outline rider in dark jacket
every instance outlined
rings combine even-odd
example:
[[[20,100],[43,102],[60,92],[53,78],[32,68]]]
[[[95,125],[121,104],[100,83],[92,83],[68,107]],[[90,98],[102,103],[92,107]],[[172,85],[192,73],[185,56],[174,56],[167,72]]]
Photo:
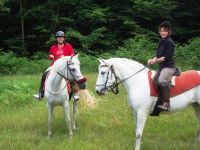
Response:
[[[159,68],[157,72],[159,74],[158,81],[158,86],[160,89],[161,93],[163,97],[163,104],[158,106],[161,109],[165,111],[166,111],[170,108],[169,93],[169,86],[168,86],[171,79],[175,72],[175,64],[173,59],[174,53],[174,43],[172,39],[170,38],[171,30],[171,25],[167,22],[162,22],[159,27],[159,33],[161,37],[157,50],[156,55],[153,59],[149,59],[148,61],[148,65],[159,63]]]

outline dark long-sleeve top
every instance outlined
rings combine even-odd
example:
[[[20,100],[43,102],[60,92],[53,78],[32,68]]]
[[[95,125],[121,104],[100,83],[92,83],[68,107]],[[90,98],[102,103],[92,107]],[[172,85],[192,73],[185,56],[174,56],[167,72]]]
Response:
[[[159,69],[162,70],[164,68],[174,68],[175,66],[174,59],[173,61],[174,51],[174,44],[173,40],[169,37],[165,39],[161,39],[159,42],[157,50],[156,55],[157,58],[164,57],[165,57],[165,61],[159,63]]]

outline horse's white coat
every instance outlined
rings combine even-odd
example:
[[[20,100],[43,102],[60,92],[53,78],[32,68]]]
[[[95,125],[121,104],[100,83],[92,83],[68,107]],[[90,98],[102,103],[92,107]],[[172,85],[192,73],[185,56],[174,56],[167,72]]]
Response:
[[[140,143],[143,131],[146,121],[148,115],[152,112],[154,107],[157,100],[157,97],[150,96],[150,91],[148,77],[147,73],[148,69],[146,68],[132,77],[124,81],[123,84],[125,88],[128,95],[128,102],[133,111],[134,115],[135,123],[136,137],[135,150],[140,150]],[[100,61],[98,78],[96,84],[96,89],[97,93],[102,94],[106,94],[108,90],[105,90],[105,84],[108,79],[106,86],[112,85],[114,83],[115,79],[114,75],[110,72],[110,66],[113,65],[117,77],[121,80],[125,79],[145,67],[141,64],[135,61],[130,60],[122,58],[112,58],[107,60],[98,60]],[[198,121],[199,125],[199,129],[198,131],[196,140],[200,142],[200,86],[198,86],[181,94],[170,99],[170,108],[169,113],[179,111],[191,105],[192,105],[195,111]],[[106,63],[107,67],[104,67]]]
[[[55,62],[53,66],[49,68],[50,72],[49,75],[46,80],[45,87],[45,96],[47,101],[48,113],[48,136],[51,136],[52,134],[53,113],[54,106],[63,106],[66,116],[66,122],[69,133],[69,135],[73,135],[72,134],[70,115],[69,106],[68,102],[69,100],[68,90],[67,88],[65,79],[56,72],[58,72],[68,79],[70,80],[74,80],[78,81],[85,77],[83,77],[80,71],[80,63],[78,59],[78,55],[73,56],[75,57],[71,57],[67,56],[59,59]],[[73,124],[73,129],[76,129],[75,119],[76,107],[76,103],[74,100],[73,105],[73,119],[72,126]]]

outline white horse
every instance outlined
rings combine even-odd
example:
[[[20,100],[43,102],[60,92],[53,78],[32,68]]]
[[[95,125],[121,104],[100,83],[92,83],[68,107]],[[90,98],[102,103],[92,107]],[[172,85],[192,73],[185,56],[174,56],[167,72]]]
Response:
[[[122,58],[110,58],[112,59],[105,60],[101,59],[100,61],[98,78],[96,82],[96,90],[97,94],[101,95],[105,95],[108,91],[112,90],[115,94],[118,92],[116,88],[119,83],[122,83],[124,86],[128,95],[128,100],[129,104],[133,111],[134,115],[136,136],[135,150],[140,150],[140,144],[143,131],[147,117],[153,110],[157,100],[157,97],[150,96],[150,90],[147,72],[150,70],[143,65],[135,61],[130,60]],[[191,105],[192,105],[195,111],[198,121],[199,125],[199,129],[197,135],[196,140],[200,142],[200,87],[199,85],[179,95],[171,98],[170,99],[171,106],[169,112],[174,112],[179,111]],[[197,72],[200,74],[200,71]]]
[[[83,76],[80,71],[80,63],[78,59],[78,55],[74,55],[76,56],[68,56],[61,58],[55,62],[53,66],[49,68],[49,74],[46,80],[45,87],[45,96],[47,101],[48,111],[48,136],[50,137],[52,134],[53,113],[54,106],[63,106],[65,111],[66,117],[66,122],[68,130],[70,136],[73,135],[71,127],[70,114],[68,100],[69,102],[69,97],[68,90],[66,82],[66,78],[68,80],[72,80],[83,86],[80,87],[86,87],[82,84],[87,80]],[[75,115],[76,111],[76,101],[73,101],[73,119],[72,126],[73,124],[73,129],[76,129]]]

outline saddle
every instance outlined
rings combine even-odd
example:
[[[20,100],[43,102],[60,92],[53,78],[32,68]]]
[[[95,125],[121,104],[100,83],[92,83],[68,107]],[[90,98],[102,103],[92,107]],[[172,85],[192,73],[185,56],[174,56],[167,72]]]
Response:
[[[176,96],[193,88],[199,85],[200,85],[200,77],[199,73],[195,70],[192,70],[188,71],[182,72],[180,76],[176,77],[175,76],[175,81],[172,82],[175,82],[175,86],[171,86],[170,91],[170,97],[172,97]],[[157,89],[156,88],[153,82],[152,76],[151,78],[152,72],[150,71],[149,70],[148,75],[150,90],[150,95],[153,96],[157,97],[158,95]]]
[[[175,85],[170,86],[170,98],[176,96],[193,88],[199,85],[200,85],[200,76],[198,72],[194,70],[192,70],[188,71],[182,72],[180,76],[173,77],[173,79],[172,79],[174,83],[173,84]],[[160,112],[160,111],[157,107],[158,104],[159,106],[162,102],[162,96],[160,96],[157,88],[152,78],[152,73],[149,69],[148,75],[150,90],[150,95],[153,96],[158,97],[158,100],[155,106],[153,113],[152,112],[151,116],[158,116]]]

